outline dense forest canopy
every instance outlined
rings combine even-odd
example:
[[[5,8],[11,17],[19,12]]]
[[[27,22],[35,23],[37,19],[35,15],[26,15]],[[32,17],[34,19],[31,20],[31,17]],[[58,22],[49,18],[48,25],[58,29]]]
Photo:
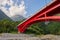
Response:
[[[58,22],[52,21],[47,21],[49,22],[44,23],[46,22],[41,22],[35,23],[29,26],[31,27],[27,28],[26,32],[24,33],[29,34],[59,34],[60,36],[60,22],[56,21]],[[26,19],[19,21],[12,21],[8,19],[2,19],[4,20],[0,20],[0,33],[18,33],[17,25],[21,23],[21,22],[25,20]],[[59,15],[57,16],[60,16],[60,14],[56,14],[58,15],[55,15],[55,16]]]
[[[40,22],[32,24],[26,31],[25,33],[28,34],[60,34],[60,22],[50,21],[52,22],[49,22],[46,26],[45,22]],[[0,33],[18,33],[17,29],[17,25],[23,21],[20,21],[16,22],[6,19],[2,20],[0,20]]]

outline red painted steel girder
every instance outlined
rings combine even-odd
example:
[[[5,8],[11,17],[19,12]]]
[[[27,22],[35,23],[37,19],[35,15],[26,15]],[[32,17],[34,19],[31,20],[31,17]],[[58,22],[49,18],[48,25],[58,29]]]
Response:
[[[60,21],[60,16],[52,16],[48,17],[44,17],[32,20],[29,22],[23,25],[25,26],[20,29],[20,28],[18,29],[22,32],[23,32],[32,24],[36,22],[41,22],[46,20],[47,21]]]
[[[34,23],[40,21],[42,21],[51,20],[49,21],[54,20],[52,21],[60,20],[60,16],[52,16],[58,13],[60,13],[60,1],[58,0],[57,0],[52,3],[52,4],[47,6],[47,7],[40,11],[36,14],[34,15],[30,18],[26,20],[22,23],[18,25],[18,31],[20,32],[24,32],[29,26],[30,25]],[[48,16],[49,16],[49,17],[48,18]]]

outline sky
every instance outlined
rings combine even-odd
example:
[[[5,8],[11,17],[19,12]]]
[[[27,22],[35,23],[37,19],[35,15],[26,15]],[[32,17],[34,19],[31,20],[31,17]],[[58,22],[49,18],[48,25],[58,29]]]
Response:
[[[30,16],[34,14],[42,8],[52,1],[53,0],[31,0],[33,1],[29,0],[25,0],[25,4],[28,17],[29,16]]]
[[[27,18],[34,14],[42,8],[52,1],[53,0],[0,0],[0,8],[5,14],[11,18],[14,16],[19,15],[23,16],[23,17]]]

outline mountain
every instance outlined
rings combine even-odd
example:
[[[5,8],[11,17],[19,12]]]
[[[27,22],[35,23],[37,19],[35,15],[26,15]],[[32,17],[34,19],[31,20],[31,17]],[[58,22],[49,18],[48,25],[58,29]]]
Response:
[[[7,15],[6,16],[2,10],[0,10],[0,20],[4,19],[8,19],[11,20]]]
[[[22,17],[24,16],[18,15],[14,15],[13,17],[9,17],[5,14],[4,13],[1,9],[0,12],[0,20],[5,19],[13,20],[14,21],[19,21],[27,18]]]
[[[14,21],[19,21],[25,19],[26,19],[26,18],[20,15],[16,15],[10,18]]]

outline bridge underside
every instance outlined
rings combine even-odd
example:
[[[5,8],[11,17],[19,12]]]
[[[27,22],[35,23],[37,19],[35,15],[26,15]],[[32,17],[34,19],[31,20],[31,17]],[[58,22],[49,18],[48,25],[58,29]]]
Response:
[[[60,16],[55,16],[55,15],[60,13],[60,1],[58,0],[59,1],[55,1],[50,5],[49,5],[44,9],[38,12],[37,14],[33,15],[33,16],[22,23],[18,25],[18,30],[19,32],[23,32],[32,24],[36,22],[49,21],[60,21]]]

